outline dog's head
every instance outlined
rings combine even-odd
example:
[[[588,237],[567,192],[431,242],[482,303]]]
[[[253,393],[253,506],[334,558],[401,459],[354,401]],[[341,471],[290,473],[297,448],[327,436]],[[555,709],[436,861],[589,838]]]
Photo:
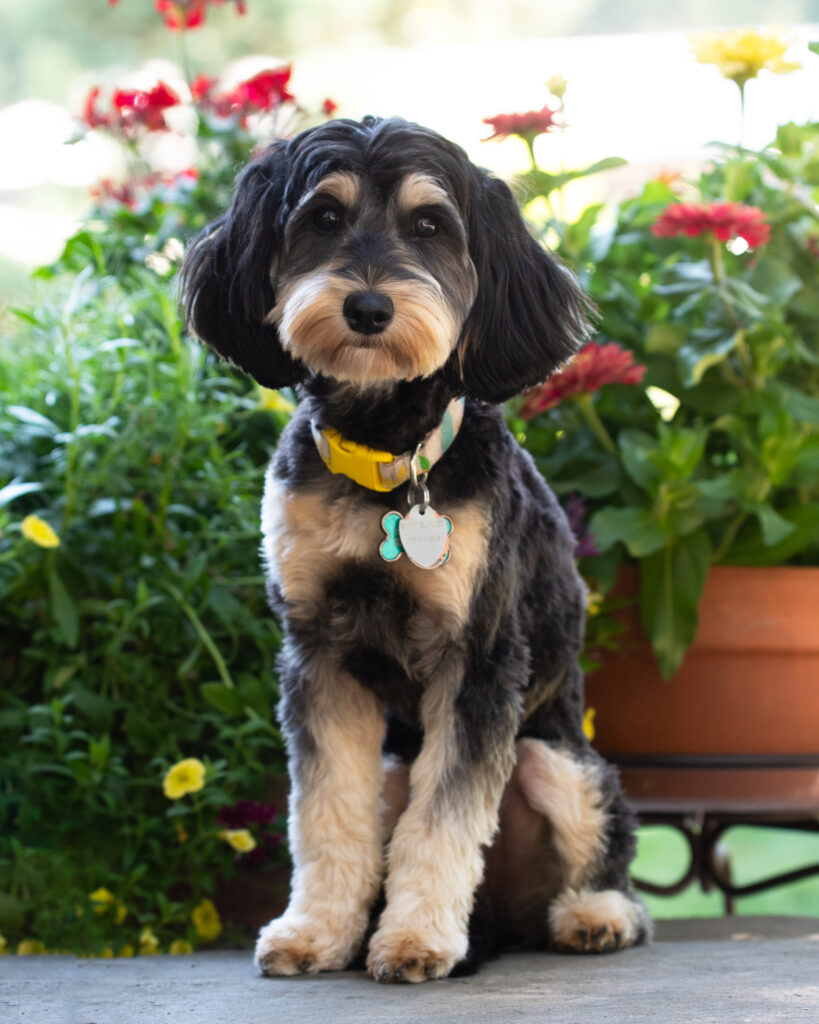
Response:
[[[189,326],[218,352],[271,389],[296,383],[313,373],[362,385],[446,374],[454,390],[496,402],[540,381],[572,354],[587,331],[587,302],[571,275],[530,237],[507,185],[474,166],[461,149],[433,132],[401,120],[365,118],[361,123],[336,120],[271,145],[240,174],[231,208],[199,236],[186,258],[181,281]]]

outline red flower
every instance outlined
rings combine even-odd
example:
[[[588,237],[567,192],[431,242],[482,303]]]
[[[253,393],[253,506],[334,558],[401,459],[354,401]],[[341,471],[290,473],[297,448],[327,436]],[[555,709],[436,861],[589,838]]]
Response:
[[[710,233],[721,241],[727,241],[735,237],[742,237],[752,249],[765,244],[770,240],[771,228],[760,208],[729,202],[712,202],[703,205],[676,203],[666,207],[651,229],[655,237],[675,237],[682,234],[692,237]]]
[[[564,399],[597,391],[606,384],[636,384],[641,382],[647,369],[645,365],[634,363],[633,354],[613,343],[602,345],[595,343],[587,343],[566,367],[556,373],[540,387],[529,394],[519,414],[522,419],[527,420],[560,404]]]
[[[83,107],[82,121],[88,128],[109,127],[112,121],[112,115],[98,112],[96,108],[101,91],[100,87],[96,86],[90,90]]]
[[[194,101],[201,109],[210,111],[223,118],[238,116],[240,125],[246,126],[248,114],[272,110],[282,103],[296,99],[288,90],[289,80],[293,71],[289,65],[261,72],[252,78],[240,83],[231,91],[220,93],[216,92],[217,79],[200,74],[191,85],[191,90]]]
[[[338,109],[338,104],[330,98],[326,98],[322,105],[322,112],[328,117],[332,117]]]
[[[493,117],[483,119],[483,123],[490,125],[493,129],[493,134],[485,140],[506,138],[510,135],[517,135],[525,139],[532,139],[538,135],[553,130],[563,127],[555,118],[559,111],[550,109],[547,105],[538,111],[530,111],[522,113],[500,114]]]
[[[162,15],[166,26],[173,31],[177,31],[198,28],[204,23],[206,10],[208,3],[223,4],[226,0],[155,0],[155,10]],[[235,0],[238,15],[246,14],[246,3],[242,0]]]
[[[261,72],[253,77],[239,84],[233,92],[246,109],[264,111],[270,110],[284,102],[295,98],[287,89],[292,72],[291,66],[283,66],[277,69]]]
[[[123,128],[132,129],[139,126],[151,130],[168,130],[163,111],[180,103],[180,97],[169,87],[161,81],[149,91],[133,89],[129,90],[117,90],[112,97],[112,104],[119,113]]]

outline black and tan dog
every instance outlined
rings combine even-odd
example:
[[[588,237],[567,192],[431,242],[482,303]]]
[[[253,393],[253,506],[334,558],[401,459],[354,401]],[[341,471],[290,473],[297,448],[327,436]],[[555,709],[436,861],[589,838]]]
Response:
[[[304,395],[268,471],[262,517],[271,604],[287,630],[280,660],[281,707],[292,781],[289,832],[294,866],[289,909],[261,930],[256,955],[261,971],[270,975],[345,969],[361,951],[376,980],[421,981],[473,966],[499,944],[604,952],[637,943],[647,936],[648,918],[628,883],[634,829],[614,774],[590,748],[582,732],[582,676],[577,663],[584,623],[584,589],[573,562],[573,539],[561,510],[528,456],[506,429],[497,403],[544,378],[573,353],[587,331],[587,303],[571,276],[528,235],[508,187],[471,164],[461,149],[432,132],[402,120],[327,123],[269,147],[240,175],[231,208],[193,244],[182,274],[189,324],[212,348],[270,388],[300,384]]]

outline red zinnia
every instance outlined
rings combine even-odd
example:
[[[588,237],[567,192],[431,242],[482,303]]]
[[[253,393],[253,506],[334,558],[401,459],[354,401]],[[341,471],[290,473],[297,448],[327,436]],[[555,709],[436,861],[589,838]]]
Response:
[[[223,118],[238,115],[240,125],[246,127],[247,116],[252,113],[270,111],[286,101],[291,101],[296,98],[287,90],[292,71],[290,65],[261,72],[252,78],[240,83],[229,92],[216,93],[217,79],[200,74],[191,85],[191,90],[194,101],[201,109],[210,111]]]
[[[247,109],[265,111],[270,110],[281,103],[295,98],[287,89],[292,72],[291,66],[285,66],[272,70],[264,71],[239,84],[233,92]]]
[[[139,125],[151,130],[167,130],[167,125],[165,121],[163,111],[180,103],[180,98],[170,87],[161,81],[150,91],[133,89],[129,90],[117,90],[112,97],[112,104],[118,111],[124,123],[133,126]]]
[[[322,112],[328,117],[332,117],[338,109],[338,104],[330,98],[326,98],[322,105]]]
[[[540,110],[520,113],[502,114],[483,119],[483,123],[490,125],[493,129],[493,133],[486,141],[490,139],[502,139],[512,135],[517,135],[525,139],[533,139],[537,135],[563,127],[556,120],[557,110],[552,110],[546,105]]]
[[[206,10],[208,3],[223,4],[226,0],[155,0],[155,10],[162,15],[167,27],[174,31],[199,27],[204,23]],[[235,0],[238,15],[246,14],[246,5],[245,0]]]
[[[684,234],[690,237],[711,233],[720,241],[727,241],[736,237],[742,237],[752,249],[765,244],[770,240],[771,228],[760,208],[729,202],[712,202],[704,205],[676,203],[667,207],[652,227],[653,234],[658,237],[674,237]]]
[[[606,384],[636,384],[641,382],[647,369],[645,365],[635,363],[631,352],[613,343],[602,345],[593,342],[585,345],[566,367],[556,373],[539,388],[530,393],[519,414],[522,419],[527,420],[560,404],[564,399],[597,391]]]

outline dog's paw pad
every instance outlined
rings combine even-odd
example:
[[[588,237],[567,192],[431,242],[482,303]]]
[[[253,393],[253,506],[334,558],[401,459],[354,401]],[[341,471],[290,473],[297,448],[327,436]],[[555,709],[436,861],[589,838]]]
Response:
[[[444,977],[449,974],[458,958],[457,954],[433,949],[419,937],[411,935],[380,938],[376,935],[371,943],[367,964],[369,972],[376,981],[384,983],[399,982],[416,983]]]
[[[568,890],[556,899],[549,912],[553,942],[559,949],[584,953],[610,953],[634,944],[645,930],[642,920],[644,913],[642,906],[616,890],[596,892]]]

